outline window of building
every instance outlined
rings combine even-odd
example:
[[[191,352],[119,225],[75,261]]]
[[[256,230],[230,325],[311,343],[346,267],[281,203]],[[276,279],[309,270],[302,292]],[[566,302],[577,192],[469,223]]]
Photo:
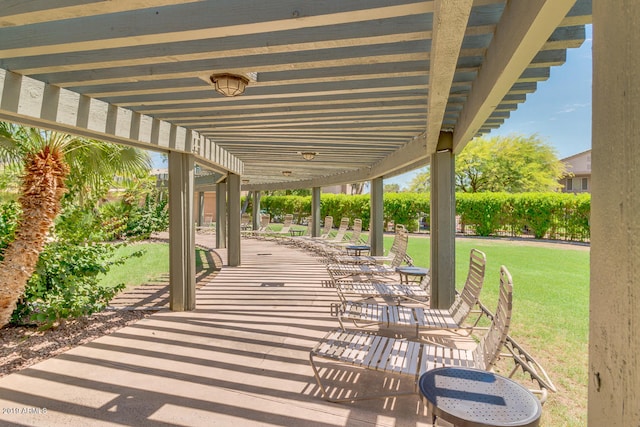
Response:
[[[566,190],[568,191],[572,191],[573,189],[573,182],[572,178],[567,178],[566,183]]]
[[[584,191],[588,190],[588,178],[584,177],[586,178],[582,178],[582,185],[581,187]]]

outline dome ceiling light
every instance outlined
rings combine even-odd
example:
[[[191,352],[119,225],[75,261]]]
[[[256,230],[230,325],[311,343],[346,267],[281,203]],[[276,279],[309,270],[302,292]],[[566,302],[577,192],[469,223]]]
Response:
[[[244,92],[246,87],[249,83],[249,79],[244,76],[226,73],[220,74],[213,74],[210,76],[210,80],[213,84],[216,91],[227,97],[232,97],[240,95]]]

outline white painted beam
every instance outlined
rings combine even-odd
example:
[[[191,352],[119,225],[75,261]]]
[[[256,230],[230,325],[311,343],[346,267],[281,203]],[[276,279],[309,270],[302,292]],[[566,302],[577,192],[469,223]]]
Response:
[[[138,147],[149,150],[172,151],[186,152],[196,154],[198,161],[217,170],[230,171],[238,174],[243,172],[243,163],[221,148],[211,149],[216,144],[196,133],[161,120],[155,120],[148,116],[140,115],[119,107],[63,89],[8,71],[0,69],[0,119],[35,127],[76,134],[90,138]],[[194,140],[199,142],[194,145]]]
[[[435,153],[441,129],[446,108],[449,100],[451,89],[464,36],[472,6],[474,0],[459,0],[454,2],[445,0],[436,0],[435,2],[430,60],[428,111],[426,129],[427,150],[425,156]]]
[[[66,0],[35,2],[20,1],[6,2],[2,7],[2,17],[0,17],[0,27],[27,25],[50,21],[53,15],[59,20],[68,19],[129,11],[147,7],[157,7],[187,3],[191,3],[197,0],[125,0],[91,1],[80,2]]]
[[[331,25],[354,23],[431,12],[432,1],[378,7],[370,6],[371,0],[355,2],[345,2],[337,8],[334,3],[324,3],[315,2],[310,6],[301,1],[298,10],[276,7],[270,2],[234,2],[228,1],[214,6],[206,1],[183,9],[189,16],[179,16],[167,18],[162,14],[138,12],[127,15],[117,15],[100,17],[100,25],[78,27],[73,30],[50,34],[45,43],[26,46],[23,39],[28,30],[16,27],[4,44],[6,48],[0,51],[0,58],[79,52],[95,49],[95,40],[101,40],[101,48],[108,49],[147,45],[256,34],[305,28],[311,28]],[[247,24],[246,16],[259,16],[263,21]],[[305,12],[306,8],[311,11],[308,16],[298,17],[294,13]],[[216,13],[216,7],[222,8],[228,13]],[[185,29],[184,24],[187,19],[192,29]],[[157,32],[158,25],[164,26],[165,31]],[[230,17],[235,17],[234,22],[229,22]],[[384,1],[377,1],[381,6]],[[337,9],[343,10],[331,13]],[[33,31],[37,31],[37,25]]]

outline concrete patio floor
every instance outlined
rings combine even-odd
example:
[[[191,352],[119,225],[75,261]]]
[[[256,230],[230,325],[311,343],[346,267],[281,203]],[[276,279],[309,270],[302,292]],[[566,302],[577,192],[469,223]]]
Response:
[[[242,240],[242,267],[225,267],[215,275],[201,279],[204,283],[197,293],[197,310],[190,312],[161,311],[128,327],[23,370],[0,379],[0,425],[33,426],[264,426],[431,426],[425,407],[417,396],[333,404],[322,400],[308,360],[309,351],[326,332],[338,326],[337,320],[330,316],[330,304],[337,301],[335,290],[321,285],[328,277],[325,267],[315,258],[295,248],[264,241]],[[326,364],[321,373],[346,392],[350,389],[369,390],[384,382],[384,375],[334,364]],[[198,235],[197,242],[213,247],[212,236]],[[412,388],[412,381],[405,380],[398,386]],[[217,251],[226,262],[225,250]]]

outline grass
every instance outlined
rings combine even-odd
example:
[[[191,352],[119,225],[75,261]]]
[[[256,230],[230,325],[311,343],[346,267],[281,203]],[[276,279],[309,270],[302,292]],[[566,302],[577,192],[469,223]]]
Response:
[[[484,239],[457,239],[456,244],[456,288],[461,289],[466,278],[470,249],[475,248],[487,253],[486,279],[481,295],[481,301],[493,312],[497,303],[500,265],[506,265],[511,274],[514,284],[514,309],[510,335],[542,363],[558,389],[558,393],[551,395],[544,408],[543,419],[545,426],[586,426],[587,399],[589,307],[589,252],[577,246],[550,247],[538,242],[523,243],[504,240]],[[417,266],[429,266],[430,239],[416,237],[409,240],[408,251]],[[385,247],[390,247],[392,237],[385,236]]]
[[[169,270],[169,247],[167,243],[142,243],[140,244],[133,244],[119,248],[115,251],[114,258],[118,258],[122,256],[127,256],[136,251],[144,248],[145,254],[140,258],[135,257],[128,259],[123,265],[116,265],[111,268],[109,272],[100,282],[102,286],[107,286],[112,287],[120,283],[124,283],[128,289],[144,283],[158,281],[162,276],[167,274]]]

